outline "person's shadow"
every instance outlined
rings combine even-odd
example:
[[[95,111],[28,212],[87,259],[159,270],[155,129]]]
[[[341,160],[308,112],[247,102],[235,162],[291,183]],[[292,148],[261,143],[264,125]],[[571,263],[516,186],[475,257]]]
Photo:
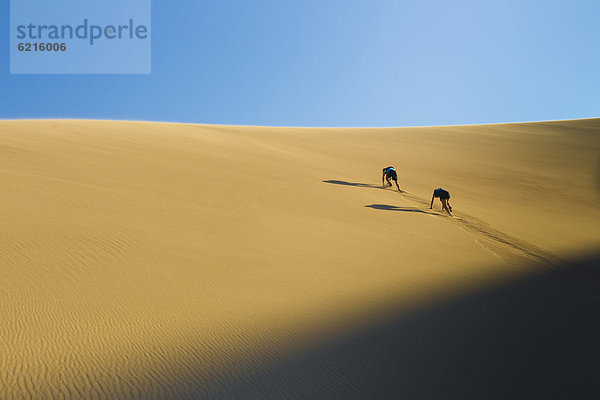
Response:
[[[326,183],[340,185],[346,186],[361,187],[366,188],[383,189],[383,190],[387,189],[387,188],[380,185],[367,184],[363,183],[349,182],[337,180],[324,180],[321,182]],[[402,189],[399,193],[403,193]]]
[[[396,211],[409,212],[422,213],[432,215],[439,215],[438,213],[432,212],[428,212],[415,207],[401,207],[383,204],[373,204],[369,205],[364,206],[370,208],[371,208],[379,210]]]

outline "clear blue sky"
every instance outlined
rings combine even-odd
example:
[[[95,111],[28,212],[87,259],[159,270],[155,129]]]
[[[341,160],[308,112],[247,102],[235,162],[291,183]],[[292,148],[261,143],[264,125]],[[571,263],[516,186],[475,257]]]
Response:
[[[600,0],[480,0],[476,1],[376,0],[190,0],[152,2],[152,73],[148,75],[9,75],[9,1],[3,1],[0,28],[3,32],[0,83],[0,118],[81,118],[141,120],[225,124],[305,126],[405,126],[463,124],[600,117]]]

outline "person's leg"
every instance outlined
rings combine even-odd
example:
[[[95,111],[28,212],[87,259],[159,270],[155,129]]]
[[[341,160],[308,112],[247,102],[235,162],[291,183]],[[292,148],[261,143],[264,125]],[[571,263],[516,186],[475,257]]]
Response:
[[[387,186],[385,187],[389,187],[393,185],[392,184],[390,180],[390,178],[391,177],[387,176],[386,177]]]
[[[448,214],[451,214],[451,211],[449,205],[449,199],[445,199],[443,200],[442,200],[444,204],[445,210]]]
[[[445,199],[440,199],[442,204],[442,210],[445,211],[449,212],[447,206],[447,200]]]
[[[398,191],[400,191],[400,189],[397,179],[395,180],[394,181],[397,187]]]

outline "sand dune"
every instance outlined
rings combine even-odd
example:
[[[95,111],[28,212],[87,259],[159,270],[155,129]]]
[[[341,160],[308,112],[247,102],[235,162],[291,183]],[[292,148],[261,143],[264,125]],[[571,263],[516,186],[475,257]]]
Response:
[[[406,314],[514,280],[569,268],[574,258],[600,249],[600,120],[452,127],[368,129],[274,128],[131,122],[43,120],[0,122],[0,312],[0,399],[188,398],[245,398],[238,382],[251,371],[269,374],[265,366],[333,344],[340,345],[349,334]],[[596,275],[573,268],[572,279],[553,279],[567,293],[585,293],[593,304],[598,298]],[[332,374],[320,381],[319,398],[349,398],[339,390],[352,376]],[[438,201],[430,211],[431,190],[441,186],[451,192],[455,216],[443,215]],[[291,375],[283,380],[274,398],[306,398],[306,393],[294,392],[303,378]],[[395,165],[403,193],[381,187],[381,167]],[[389,399],[398,395],[397,388],[382,382],[372,396]],[[247,398],[265,398],[264,393],[248,391]],[[406,393],[401,398],[423,398],[423,393]],[[397,378],[392,368],[388,383]]]

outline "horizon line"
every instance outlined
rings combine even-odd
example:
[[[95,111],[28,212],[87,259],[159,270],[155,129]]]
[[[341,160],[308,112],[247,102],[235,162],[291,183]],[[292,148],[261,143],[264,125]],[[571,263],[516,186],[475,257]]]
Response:
[[[213,126],[234,127],[276,128],[320,129],[388,129],[411,128],[463,127],[478,126],[500,125],[523,124],[543,123],[564,122],[592,120],[600,119],[600,117],[591,117],[567,119],[520,121],[483,123],[461,124],[437,125],[420,125],[398,126],[303,126],[281,125],[246,125],[224,124],[207,123],[147,120],[108,119],[84,118],[26,118],[0,119],[0,122],[35,121],[80,121],[105,122],[151,123]]]

